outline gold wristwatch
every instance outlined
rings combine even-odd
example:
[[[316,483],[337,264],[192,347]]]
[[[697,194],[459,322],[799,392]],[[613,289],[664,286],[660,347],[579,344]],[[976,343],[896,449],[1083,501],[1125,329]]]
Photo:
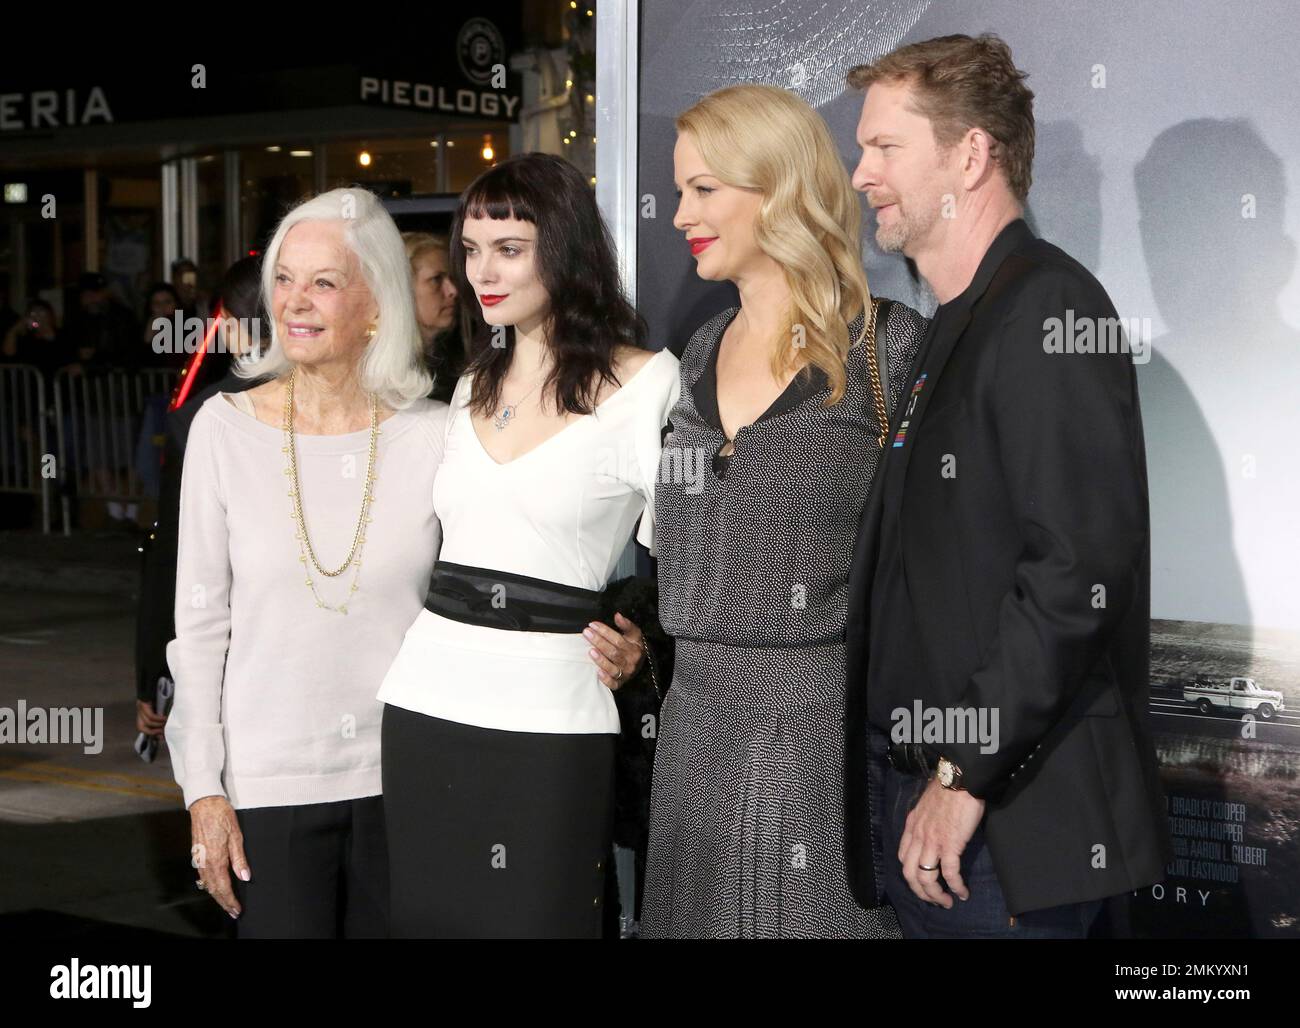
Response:
[[[938,760],[935,776],[943,788],[953,790],[964,791],[961,769],[946,757],[940,756]]]

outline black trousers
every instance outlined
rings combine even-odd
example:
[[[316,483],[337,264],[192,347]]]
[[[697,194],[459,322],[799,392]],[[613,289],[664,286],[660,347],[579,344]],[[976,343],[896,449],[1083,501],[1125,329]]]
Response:
[[[389,841],[393,937],[450,938],[601,938],[613,818],[615,735],[530,733],[479,728],[385,705],[382,730],[383,796]]]
[[[232,874],[236,896],[242,908],[236,929],[238,938],[383,938],[388,936],[388,859],[382,798],[376,796],[319,804],[253,808],[236,811],[253,880],[245,884]]]

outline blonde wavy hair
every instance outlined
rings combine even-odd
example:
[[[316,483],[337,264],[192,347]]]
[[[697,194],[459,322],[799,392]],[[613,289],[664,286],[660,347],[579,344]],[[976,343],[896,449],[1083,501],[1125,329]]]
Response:
[[[801,362],[801,355],[826,374],[831,389],[825,405],[837,404],[845,392],[847,351],[874,329],[874,307],[861,261],[861,205],[823,118],[796,94],[768,84],[741,84],[711,92],[676,118],[678,133],[688,133],[712,174],[730,186],[758,191],[762,198],[754,227],[758,247],[781,266],[792,298],[787,320],[772,354],[772,373],[778,380]],[[874,347],[868,356],[873,400],[880,425],[888,424]],[[848,324],[866,310],[862,336],[850,340]],[[802,346],[796,342],[795,326],[802,326]]]
[[[421,231],[406,231],[401,234],[407,257],[413,271],[418,261],[427,253],[436,251],[441,253],[446,260],[450,262],[450,244],[448,236]]]

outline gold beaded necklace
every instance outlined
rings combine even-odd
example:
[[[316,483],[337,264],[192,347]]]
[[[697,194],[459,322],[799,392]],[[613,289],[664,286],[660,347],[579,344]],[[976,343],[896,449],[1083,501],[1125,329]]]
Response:
[[[284,425],[286,444],[282,451],[288,455],[288,467],[285,472],[291,479],[291,490],[288,495],[293,499],[293,515],[297,529],[295,537],[299,543],[300,559],[306,573],[305,584],[310,588],[319,608],[347,614],[346,600],[336,606],[327,605],[317,592],[315,583],[306,565],[310,562],[317,572],[327,577],[339,577],[349,566],[356,565],[348,597],[357,591],[361,564],[359,553],[365,541],[364,530],[366,524],[370,523],[369,510],[375,478],[374,474],[378,434],[378,403],[376,395],[372,393],[370,399],[370,434],[368,464],[361,508],[351,547],[344,563],[335,570],[328,570],[321,566],[312,546],[304,519],[301,488],[297,466],[294,424],[294,389],[296,369],[290,372],[285,394]]]

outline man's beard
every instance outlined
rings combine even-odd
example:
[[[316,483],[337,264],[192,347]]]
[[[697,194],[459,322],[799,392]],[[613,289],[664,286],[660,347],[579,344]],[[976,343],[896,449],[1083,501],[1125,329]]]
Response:
[[[876,241],[882,252],[904,252],[906,246],[916,236],[916,227],[899,202],[894,203],[895,216],[891,224],[882,224],[877,213],[877,222]]]

